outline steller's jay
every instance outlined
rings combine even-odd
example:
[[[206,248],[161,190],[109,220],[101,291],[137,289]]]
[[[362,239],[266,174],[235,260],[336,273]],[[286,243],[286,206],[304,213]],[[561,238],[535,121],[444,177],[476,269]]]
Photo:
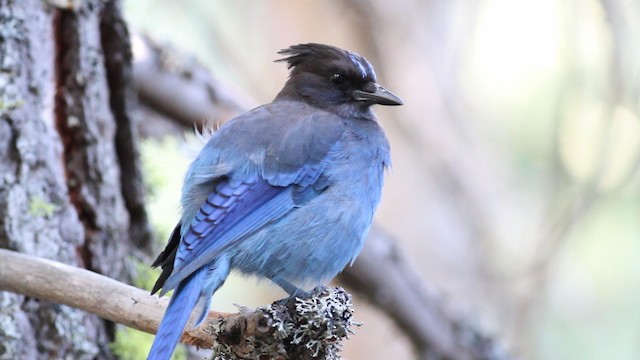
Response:
[[[292,46],[279,52],[292,71],[284,87],[272,102],[252,110],[231,120],[214,133],[187,171],[182,191],[182,218],[175,228],[165,249],[152,264],[163,268],[152,292],[163,294],[174,291],[147,359],[169,359],[192,312],[196,311],[198,325],[206,318],[212,295],[224,282],[232,269],[269,278],[291,295],[301,292],[298,286],[316,285],[331,279],[356,258],[361,249],[380,198],[384,170],[390,163],[388,141],[370,105],[402,105],[402,100],[376,83],[376,76],[370,63],[361,55],[331,46],[311,43]]]

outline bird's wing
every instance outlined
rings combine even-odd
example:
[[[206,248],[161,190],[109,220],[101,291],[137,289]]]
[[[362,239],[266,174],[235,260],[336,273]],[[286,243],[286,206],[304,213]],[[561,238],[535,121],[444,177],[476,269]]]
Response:
[[[217,178],[214,187],[200,207],[191,221],[189,228],[183,233],[181,241],[172,249],[166,249],[164,253],[175,252],[175,260],[170,268],[163,267],[163,274],[154,288],[162,287],[161,295],[174,288],[185,278],[217,257],[221,252],[248,237],[318,195],[331,184],[323,174],[333,148],[338,145],[342,129],[338,126],[327,131],[327,126],[316,126],[311,125],[292,126],[280,136],[275,138],[267,148],[262,166],[256,176],[244,176],[240,179],[233,176],[233,171],[228,175]],[[305,137],[305,132],[310,132],[310,136]]]

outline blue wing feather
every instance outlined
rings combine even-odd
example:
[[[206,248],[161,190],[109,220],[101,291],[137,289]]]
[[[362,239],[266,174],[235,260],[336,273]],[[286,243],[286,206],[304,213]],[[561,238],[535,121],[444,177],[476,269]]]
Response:
[[[235,184],[229,180],[220,182],[201,207],[193,220],[189,229],[184,235],[178,249],[172,273],[163,285],[161,295],[176,287],[180,282],[191,274],[217,257],[223,250],[262,228],[269,223],[285,215],[297,205],[293,195],[294,186],[283,187],[270,185],[266,180],[249,183]],[[311,198],[306,196],[306,200]]]
[[[162,286],[161,295],[177,287],[180,282],[191,274],[217,257],[222,251],[252,234],[271,222],[280,218],[293,209],[317,196],[326,186],[313,186],[319,179],[325,166],[323,161],[310,164],[305,164],[290,172],[265,171],[260,179],[250,176],[243,180],[228,176],[216,179],[214,189],[206,198],[191,220],[189,228],[183,233],[176,255],[171,274]],[[327,183],[326,178],[319,182]]]

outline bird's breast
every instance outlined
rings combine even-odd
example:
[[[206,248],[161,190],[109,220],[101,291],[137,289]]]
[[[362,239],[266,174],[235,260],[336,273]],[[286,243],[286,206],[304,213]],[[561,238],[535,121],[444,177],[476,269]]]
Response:
[[[347,132],[337,146],[333,147],[324,160],[322,175],[329,185],[323,192],[293,210],[285,216],[245,241],[235,250],[233,266],[243,272],[265,275],[269,277],[278,276],[300,286],[317,284],[329,280],[355,259],[363,245],[365,236],[371,224],[375,210],[380,200],[384,169],[389,160],[388,144],[380,128],[372,127]]]

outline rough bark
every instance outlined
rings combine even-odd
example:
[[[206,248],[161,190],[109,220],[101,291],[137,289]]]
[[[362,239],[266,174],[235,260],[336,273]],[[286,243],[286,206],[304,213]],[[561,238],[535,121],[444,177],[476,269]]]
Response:
[[[118,13],[117,3],[97,1],[75,2],[79,7],[59,8],[40,0],[0,0],[0,247],[27,253],[83,267],[119,279],[128,279],[127,256],[136,248],[146,248],[150,237],[140,195],[129,195],[140,188],[140,173],[129,174],[131,168],[137,168],[136,136],[130,114],[132,105],[117,97],[118,91],[112,91],[109,86],[117,86],[117,67],[126,74],[130,57],[116,48],[109,48],[109,59],[121,57],[122,61],[105,61],[102,45],[114,35],[101,35],[101,15],[103,10]],[[6,292],[0,292],[0,359],[113,359],[108,345],[113,335],[113,324],[75,309]],[[135,233],[136,245],[125,240]]]
[[[120,179],[125,205],[129,214],[129,238],[137,247],[146,251],[151,250],[152,240],[147,214],[144,207],[145,191],[139,160],[137,124],[135,114],[137,109],[136,92],[133,85],[132,51],[129,32],[121,12],[119,2],[111,1],[106,3],[102,11],[100,23],[101,43],[105,61],[109,93],[110,108],[116,123],[115,143],[117,156],[120,167]]]

